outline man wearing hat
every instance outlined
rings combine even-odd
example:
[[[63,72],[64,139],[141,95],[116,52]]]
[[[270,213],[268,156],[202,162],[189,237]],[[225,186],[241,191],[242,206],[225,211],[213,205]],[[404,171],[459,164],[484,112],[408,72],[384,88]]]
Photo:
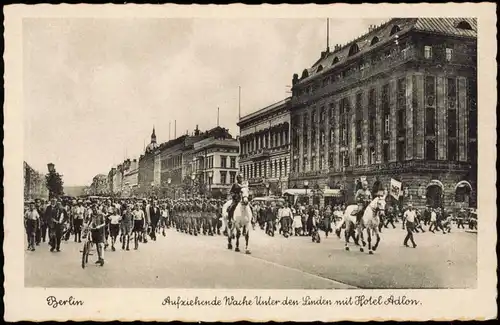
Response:
[[[156,201],[151,200],[151,204],[152,203],[149,207],[149,216],[151,224],[151,231],[150,236],[153,241],[156,241],[156,229],[161,216],[160,208],[158,206],[158,202]]]
[[[232,203],[228,209],[228,219],[231,220],[233,219],[233,213],[241,198],[241,193],[243,178],[241,174],[237,174],[236,181],[232,186],[230,190],[230,194],[232,199]]]
[[[368,188],[368,183],[365,179],[361,183],[361,188],[357,190],[356,194],[355,195],[355,200],[358,206],[358,209],[356,214],[357,218],[358,225],[360,221],[366,208],[371,201],[372,199],[372,195],[369,189]]]
[[[52,235],[50,243],[51,248],[50,250],[52,253],[55,249],[60,253],[60,246],[63,234],[64,224],[69,220],[67,211],[64,208],[61,201],[58,201],[55,209],[51,210],[50,221],[49,226],[51,230],[49,231]]]
[[[54,197],[50,201],[50,203],[46,208],[43,215],[43,222],[44,228],[42,228],[42,241],[45,242],[46,235],[48,232],[48,240],[50,245],[50,242],[53,237],[51,223],[52,225],[52,216],[57,207],[57,201]]]

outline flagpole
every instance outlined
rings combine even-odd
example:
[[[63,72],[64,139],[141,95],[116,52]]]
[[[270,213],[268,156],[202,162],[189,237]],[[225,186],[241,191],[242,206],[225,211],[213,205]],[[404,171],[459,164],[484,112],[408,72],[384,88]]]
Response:
[[[239,86],[238,91],[238,105],[239,119],[241,119],[241,86]]]

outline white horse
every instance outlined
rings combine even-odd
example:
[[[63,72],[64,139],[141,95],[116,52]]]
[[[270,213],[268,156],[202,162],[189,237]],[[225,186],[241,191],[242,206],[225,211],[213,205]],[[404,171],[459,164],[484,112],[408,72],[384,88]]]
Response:
[[[347,206],[345,211],[343,215],[343,220],[341,225],[338,226],[342,227],[342,224],[345,224],[345,250],[349,251],[349,247],[348,245],[350,236],[351,237],[352,237],[356,245],[358,245],[358,239],[355,233],[358,229],[359,230],[356,226],[356,221],[357,223],[355,212],[357,211],[358,207],[357,205],[351,205]]]
[[[379,227],[380,221],[380,217],[385,215],[385,211],[386,201],[385,202],[386,195],[382,195],[374,198],[365,210],[363,216],[359,225],[358,226],[358,232],[361,237],[362,243],[362,247],[359,248],[362,253],[364,250],[363,248],[366,244],[363,239],[363,230],[366,230],[368,245],[369,254],[373,254],[376,250],[380,241]],[[376,242],[372,248],[371,241],[372,235],[376,236]]]
[[[232,249],[232,245],[231,241],[234,235],[235,230],[236,232],[236,246],[235,251],[238,252],[240,251],[239,246],[239,239],[242,234],[245,238],[246,243],[245,250],[245,254],[251,254],[250,250],[248,249],[249,237],[249,233],[252,228],[252,211],[249,204],[249,191],[248,187],[241,187],[241,200],[237,205],[234,211],[232,220],[226,217],[229,231],[228,232],[228,249]]]
[[[229,200],[223,205],[222,210],[222,226],[224,230],[224,233],[226,233],[228,237],[230,234],[230,228],[228,225],[228,210],[232,202],[232,200]]]

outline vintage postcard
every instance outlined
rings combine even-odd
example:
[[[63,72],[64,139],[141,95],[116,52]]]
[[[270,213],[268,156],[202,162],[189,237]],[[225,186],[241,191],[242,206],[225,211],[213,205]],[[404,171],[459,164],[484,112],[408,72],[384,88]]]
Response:
[[[494,4],[451,4],[429,4],[205,6],[150,5],[13,5],[5,7],[4,203],[5,317],[7,321],[125,320],[164,321],[252,321],[483,320],[496,318],[496,69],[496,17]]]

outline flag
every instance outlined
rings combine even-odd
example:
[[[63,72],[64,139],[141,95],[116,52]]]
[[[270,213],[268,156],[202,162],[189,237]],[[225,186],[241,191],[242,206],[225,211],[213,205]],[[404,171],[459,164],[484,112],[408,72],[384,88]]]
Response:
[[[396,180],[391,178],[390,185],[390,193],[395,199],[399,199],[399,198],[401,194],[401,189],[402,183]]]

